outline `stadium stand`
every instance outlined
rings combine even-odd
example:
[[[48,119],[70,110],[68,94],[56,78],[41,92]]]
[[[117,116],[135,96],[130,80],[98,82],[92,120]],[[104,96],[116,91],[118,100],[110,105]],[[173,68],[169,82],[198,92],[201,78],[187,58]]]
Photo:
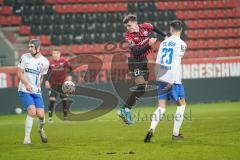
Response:
[[[199,58],[210,57],[233,56],[240,56],[240,28],[240,9],[236,6],[237,1],[233,0],[208,0],[204,1],[200,0],[194,1],[185,0],[165,1],[141,1],[133,0],[129,1],[121,0],[90,0],[86,1],[82,0],[34,0],[30,1],[26,0],[1,0],[0,15],[0,23],[2,27],[11,26],[19,26],[18,36],[37,37],[41,39],[43,45],[51,48],[57,46],[66,54],[93,53],[91,52],[103,53],[104,44],[109,41],[118,42],[124,40],[124,27],[122,23],[123,16],[127,13],[135,13],[138,17],[140,22],[149,22],[160,27],[161,29],[166,30],[168,26],[169,21],[177,18],[183,20],[186,29],[182,38],[187,41],[188,46],[188,50],[185,58]],[[48,55],[49,51],[44,51],[44,54]]]

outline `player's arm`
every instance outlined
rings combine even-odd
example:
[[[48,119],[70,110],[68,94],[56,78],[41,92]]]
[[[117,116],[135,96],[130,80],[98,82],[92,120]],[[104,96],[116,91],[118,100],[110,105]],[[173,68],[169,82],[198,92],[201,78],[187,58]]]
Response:
[[[23,73],[23,69],[18,67],[17,71],[17,75],[20,80],[25,86],[27,91],[31,91],[32,87],[31,86],[28,82],[26,78]]]
[[[130,49],[134,56],[138,56],[143,54],[148,50],[150,49],[152,45],[156,42],[156,38],[151,38],[149,39],[149,43],[144,46],[145,47],[140,47],[134,44],[134,42],[130,39],[126,38],[128,42],[129,46]]]
[[[50,73],[48,73],[51,71],[48,71],[47,75],[46,73],[46,76],[44,76],[45,82],[45,86],[47,89],[51,88],[50,82],[49,81],[49,77]]]
[[[70,63],[69,61],[66,61],[67,74],[69,74],[65,77],[65,81],[72,81],[72,78],[73,68]]]
[[[168,36],[162,31],[160,31],[162,30],[157,27],[153,25],[153,31],[157,33],[158,34],[159,34],[165,38]]]
[[[40,80],[40,87],[45,79],[45,86],[48,90],[51,86],[50,83],[48,80],[50,75],[51,69],[49,69],[50,63],[49,65],[49,61],[48,61],[45,66],[42,72]]]

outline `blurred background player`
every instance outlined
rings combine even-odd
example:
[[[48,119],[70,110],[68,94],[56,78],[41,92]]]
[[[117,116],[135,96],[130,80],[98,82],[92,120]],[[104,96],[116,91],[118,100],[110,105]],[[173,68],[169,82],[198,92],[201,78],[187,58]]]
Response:
[[[181,81],[181,60],[184,54],[187,47],[185,42],[180,38],[182,31],[183,25],[182,27],[182,22],[178,20],[170,21],[170,30],[171,36],[162,42],[159,49],[156,61],[156,74],[158,89],[158,107],[155,111],[153,116],[150,128],[143,142],[150,142],[154,132],[165,111],[167,100],[171,99],[175,101],[177,105],[177,109],[174,118],[174,125],[172,139],[175,140],[182,139],[184,138],[179,132],[181,126],[184,118],[185,105],[186,107],[184,88]]]
[[[153,31],[159,34],[164,37],[166,37],[166,34],[161,31],[161,30],[149,23],[138,24],[137,19],[138,18],[134,15],[131,14],[124,17],[123,22],[127,30],[125,34],[125,38],[128,43],[129,47],[131,51],[130,56],[128,59],[128,64],[130,72],[135,79],[136,86],[136,90],[130,95],[126,101],[124,106],[123,107],[119,109],[118,114],[123,120],[126,124],[131,124],[135,122],[133,122],[130,110],[131,110],[133,105],[135,105],[136,101],[136,99],[144,95],[148,79],[148,71],[147,64],[148,62],[147,55],[153,53],[153,49],[152,47],[156,41],[158,39],[154,38],[150,38],[150,36]]]
[[[65,81],[71,81],[72,79],[73,78],[69,75],[67,74],[69,73],[73,70],[72,69],[66,58],[61,57],[61,52],[58,50],[53,50],[52,53],[52,59],[49,60],[49,67],[48,74],[47,78],[45,82],[45,87],[48,89],[50,89],[49,94],[49,108],[48,113],[49,111],[49,120],[50,124],[52,121],[53,123],[52,118],[54,107],[54,105],[59,94],[61,99],[63,107],[63,116],[64,120],[67,120],[68,107],[67,106],[67,95],[62,92],[62,85],[64,82]]]
[[[30,135],[35,115],[37,115],[39,120],[38,125],[38,130],[41,137],[42,142],[45,143],[47,142],[47,138],[45,134],[43,129],[44,121],[44,106],[43,99],[41,93],[41,86],[43,79],[44,75],[47,74],[48,69],[49,67],[49,63],[47,59],[41,55],[40,51],[40,47],[41,43],[38,39],[32,39],[29,43],[29,49],[30,53],[23,54],[18,65],[18,69],[17,73],[20,80],[18,90],[20,99],[23,105],[25,110],[27,110],[27,116],[25,124],[25,133],[24,144],[31,144],[31,140]]]

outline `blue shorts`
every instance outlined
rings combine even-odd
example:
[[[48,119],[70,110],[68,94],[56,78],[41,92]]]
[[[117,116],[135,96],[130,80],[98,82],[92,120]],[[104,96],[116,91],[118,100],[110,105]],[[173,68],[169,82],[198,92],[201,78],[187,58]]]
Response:
[[[24,108],[24,110],[27,110],[30,105],[35,105],[37,109],[38,108],[42,108],[43,110],[44,106],[43,99],[41,94],[33,94],[19,91],[19,96]]]
[[[173,84],[171,89],[167,91],[163,90],[168,84],[169,83],[158,81],[157,80],[158,92],[158,97],[159,101],[161,99],[166,99],[170,100],[171,99],[175,101],[177,101],[181,99],[185,98],[185,94],[183,85],[181,84]]]

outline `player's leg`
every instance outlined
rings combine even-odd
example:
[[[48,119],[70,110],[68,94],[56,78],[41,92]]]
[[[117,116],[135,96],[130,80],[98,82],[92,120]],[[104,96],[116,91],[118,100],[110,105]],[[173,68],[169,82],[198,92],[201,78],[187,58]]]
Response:
[[[35,94],[34,96],[34,100],[37,110],[36,108],[36,113],[38,117],[38,131],[40,135],[41,139],[43,143],[47,143],[47,137],[45,133],[43,128],[44,126],[45,118],[44,120],[45,116],[44,109],[44,105],[42,97],[40,94]]]
[[[54,105],[56,101],[57,93],[53,90],[51,89],[49,92],[49,104],[48,108],[49,118],[48,120],[51,124],[53,122],[52,117],[54,109]]]
[[[170,88],[166,89],[166,88],[168,85],[168,83],[162,82],[157,82],[158,90],[158,108],[157,108],[152,116],[151,123],[149,130],[146,136],[145,137],[144,142],[150,142],[150,141],[157,126],[160,121],[163,117],[166,110],[166,107],[167,101],[169,97]]]
[[[173,137],[172,135],[172,139],[174,140],[183,139],[184,137],[180,134],[179,130],[180,131],[181,126],[184,119],[184,113],[186,105],[185,97],[184,88],[182,84],[177,84],[173,86],[172,95],[173,97],[176,101],[177,107],[174,118]]]
[[[60,97],[62,102],[63,112],[63,119],[64,121],[68,119],[68,109],[67,102],[68,98],[67,100],[67,95],[63,94],[61,94]]]
[[[145,60],[139,61],[138,59],[130,58],[129,60],[128,58],[129,64],[129,70],[131,71],[132,75],[134,78],[136,86],[133,88],[135,88],[131,95],[128,98],[125,103],[120,109],[118,112],[118,114],[123,120],[126,124],[132,124],[134,123],[132,119],[131,112],[132,106],[134,106],[139,98],[143,96],[146,90],[148,75],[147,60]]]
[[[36,114],[36,108],[34,104],[34,101],[32,97],[29,93],[21,92],[19,92],[19,96],[22,103],[24,107],[24,110],[27,110],[27,116],[25,122],[25,131],[24,144],[31,144],[31,140],[30,136],[31,132],[34,119],[34,118]]]

